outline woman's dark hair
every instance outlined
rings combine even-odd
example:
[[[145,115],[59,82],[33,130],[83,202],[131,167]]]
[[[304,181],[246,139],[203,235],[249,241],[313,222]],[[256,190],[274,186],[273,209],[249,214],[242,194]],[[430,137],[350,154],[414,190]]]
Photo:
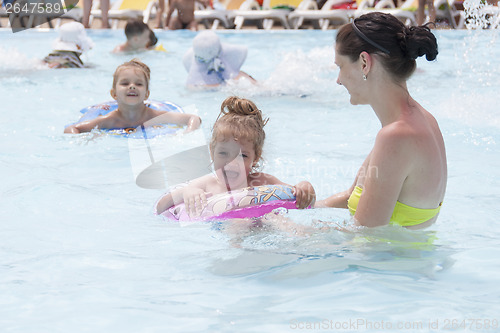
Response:
[[[352,23],[342,26],[339,30],[336,37],[336,42],[337,52],[342,55],[349,57],[352,62],[357,61],[361,52],[366,52],[379,55],[384,68],[397,80],[405,80],[409,78],[416,68],[416,58],[425,55],[427,60],[431,61],[435,59],[438,53],[437,41],[427,24],[422,26],[407,27],[393,15],[379,12],[373,12],[361,16],[355,19]]]

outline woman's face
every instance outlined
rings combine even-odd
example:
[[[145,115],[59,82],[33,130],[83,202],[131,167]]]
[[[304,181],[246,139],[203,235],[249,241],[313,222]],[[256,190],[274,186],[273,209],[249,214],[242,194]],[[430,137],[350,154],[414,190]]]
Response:
[[[337,80],[337,84],[344,86],[347,90],[351,97],[350,102],[354,105],[363,103],[363,98],[367,92],[362,90],[364,86],[363,83],[363,73],[362,73],[360,61],[352,62],[349,57],[340,55],[336,47],[335,58],[335,64],[339,67],[339,72]]]
[[[233,137],[230,137],[229,139],[217,142],[214,148],[213,157],[214,166],[218,179],[232,190],[248,187],[248,176],[251,171],[256,158],[253,143],[247,140],[237,140]]]

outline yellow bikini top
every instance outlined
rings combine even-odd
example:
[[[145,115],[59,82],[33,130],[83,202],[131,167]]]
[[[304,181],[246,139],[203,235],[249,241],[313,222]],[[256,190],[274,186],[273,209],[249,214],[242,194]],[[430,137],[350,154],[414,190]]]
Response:
[[[412,226],[420,224],[425,222],[429,220],[438,214],[440,210],[442,203],[440,203],[438,207],[434,209],[425,209],[417,208],[409,206],[397,201],[392,215],[390,219],[390,224],[397,224],[401,226]],[[351,214],[354,215],[356,211],[362,192],[362,187],[356,186],[348,200],[348,208]]]

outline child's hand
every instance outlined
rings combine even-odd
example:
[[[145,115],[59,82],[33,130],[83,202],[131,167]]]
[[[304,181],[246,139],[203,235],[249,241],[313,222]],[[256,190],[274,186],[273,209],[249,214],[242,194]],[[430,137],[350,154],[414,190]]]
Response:
[[[297,208],[301,209],[306,208],[310,206],[313,206],[316,200],[316,195],[313,187],[310,183],[306,181],[302,181],[295,185],[293,192],[296,198],[296,204]]]
[[[188,187],[183,191],[183,199],[185,207],[187,214],[191,217],[195,217],[199,216],[207,204],[207,194],[202,189],[194,187]]]

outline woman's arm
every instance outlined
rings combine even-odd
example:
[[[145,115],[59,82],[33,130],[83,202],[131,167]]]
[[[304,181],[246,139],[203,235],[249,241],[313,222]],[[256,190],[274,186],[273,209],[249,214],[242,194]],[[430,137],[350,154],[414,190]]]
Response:
[[[316,208],[343,208],[347,209],[347,202],[352,192],[353,188],[352,186],[351,188],[347,190],[333,195],[325,199],[317,201],[314,206]]]
[[[314,208],[342,208],[347,209],[348,200],[355,187],[358,183],[358,179],[361,177],[364,177],[365,171],[368,167],[370,160],[371,152],[365,159],[357,174],[353,183],[350,188],[342,192],[333,195],[325,199],[316,202]]]
[[[390,218],[400,194],[404,182],[408,175],[414,159],[415,151],[411,138],[403,127],[392,126],[387,126],[382,129],[377,136],[374,147],[372,151],[369,165],[367,167],[363,184],[363,191],[358,204],[354,218],[357,224],[364,226],[371,227],[386,225],[390,222]]]

